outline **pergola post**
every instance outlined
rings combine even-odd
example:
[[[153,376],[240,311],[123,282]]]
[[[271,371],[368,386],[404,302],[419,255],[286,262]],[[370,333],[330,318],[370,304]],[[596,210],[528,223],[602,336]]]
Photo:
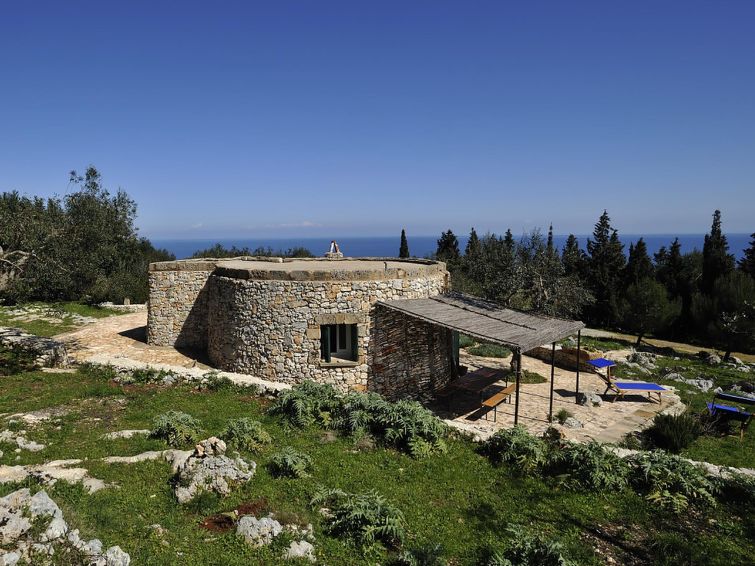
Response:
[[[518,424],[519,405],[520,395],[521,364],[521,349],[518,348],[515,352],[516,368],[516,372],[515,377],[516,381],[515,396],[515,404],[514,425]]]
[[[549,410],[549,422],[552,422],[553,418],[553,410],[554,388],[555,359],[556,344],[555,342],[552,343],[551,360],[551,372],[550,387]]]
[[[576,374],[576,390],[575,401],[578,405],[579,401],[579,381],[580,375],[581,353],[581,330],[579,330],[577,334],[577,351]]]

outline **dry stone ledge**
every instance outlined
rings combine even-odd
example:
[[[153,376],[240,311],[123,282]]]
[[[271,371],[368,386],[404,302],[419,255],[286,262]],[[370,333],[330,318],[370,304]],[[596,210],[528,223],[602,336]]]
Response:
[[[254,475],[256,468],[256,462],[247,462],[238,456],[233,459],[225,455],[226,447],[225,442],[215,437],[210,437],[197,445],[193,453],[183,462],[178,464],[174,492],[179,503],[186,503],[192,500],[195,496],[204,491],[212,491],[224,496],[229,494],[233,485],[249,481]]]
[[[0,543],[4,548],[0,550],[0,564],[7,565],[48,563],[51,556],[64,556],[66,551],[74,550],[86,556],[88,564],[99,566],[129,566],[130,556],[117,546],[110,547],[103,554],[101,541],[97,539],[87,541],[81,538],[77,529],[71,529],[64,519],[61,509],[43,490],[33,495],[27,487],[13,492],[0,499]]]
[[[46,367],[56,367],[60,368],[69,366],[69,361],[66,348],[62,343],[50,338],[39,337],[17,328],[0,327],[0,346],[8,348],[12,350],[19,350],[27,353],[35,358],[35,366],[39,368]]]
[[[24,466],[20,465],[12,466],[0,465],[0,484],[21,482],[31,478],[45,485],[53,485],[58,481],[64,481],[70,483],[81,483],[89,493],[93,493],[108,486],[104,481],[88,475],[88,470],[77,467],[71,467],[82,462],[78,459],[52,461],[45,464],[29,465]]]
[[[45,445],[26,439],[26,431],[22,430],[16,431],[4,430],[0,432],[0,442],[11,444],[15,444],[19,449],[34,452],[40,451],[44,449]]]
[[[173,382],[183,381],[200,384],[207,381],[209,373],[213,373],[217,378],[228,379],[236,385],[244,387],[256,387],[262,395],[276,396],[280,391],[290,389],[292,385],[283,383],[265,380],[251,375],[220,371],[210,371],[199,368],[189,368],[167,364],[157,363],[149,363],[133,360],[129,358],[100,354],[87,358],[84,362],[88,364],[111,367],[122,376],[129,376],[136,370],[150,370],[161,371],[172,374]]]

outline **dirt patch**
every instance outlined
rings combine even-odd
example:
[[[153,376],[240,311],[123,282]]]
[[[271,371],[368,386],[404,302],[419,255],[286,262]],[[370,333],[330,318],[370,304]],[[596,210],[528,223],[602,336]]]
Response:
[[[264,496],[260,498],[247,502],[241,504],[232,510],[228,512],[212,515],[205,518],[200,522],[199,526],[209,531],[221,533],[230,531],[235,527],[238,517],[245,515],[252,515],[256,517],[266,516],[270,511],[268,500]]]

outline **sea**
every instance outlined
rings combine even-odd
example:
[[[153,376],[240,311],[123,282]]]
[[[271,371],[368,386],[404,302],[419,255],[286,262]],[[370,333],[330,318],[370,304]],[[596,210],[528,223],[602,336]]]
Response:
[[[228,238],[206,239],[151,239],[154,246],[171,251],[178,259],[190,258],[196,251],[206,249],[218,243],[226,247],[248,248],[253,250],[259,247],[269,248],[276,252],[302,246],[317,256],[323,255],[328,251],[331,238],[299,237],[301,238]],[[342,252],[348,257],[397,257],[399,252],[400,236],[361,237],[357,236],[345,236],[341,237],[335,236]],[[687,234],[677,236],[665,234],[626,234],[619,236],[627,252],[630,244],[643,237],[651,255],[663,246],[668,247],[675,237],[679,237],[682,253],[702,249],[705,234]],[[407,236],[411,256],[421,258],[428,257],[436,251],[438,236]],[[730,251],[737,259],[741,258],[750,241],[750,234],[726,234]],[[568,235],[554,235],[554,242],[561,250]],[[579,235],[578,239],[580,246],[584,249],[590,235]],[[460,249],[463,253],[467,240],[467,236],[458,236]]]

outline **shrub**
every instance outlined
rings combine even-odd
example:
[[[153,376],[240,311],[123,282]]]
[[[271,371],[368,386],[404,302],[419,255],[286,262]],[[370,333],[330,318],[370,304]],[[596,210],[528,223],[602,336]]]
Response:
[[[507,528],[510,539],[507,547],[504,551],[496,550],[490,551],[481,562],[483,566],[569,566],[573,563],[563,556],[563,547],[561,543],[545,539],[541,534],[533,534],[520,526],[515,525]]]
[[[659,414],[655,416],[652,426],[647,429],[646,434],[648,439],[652,442],[653,446],[667,450],[673,453],[678,453],[683,449],[690,445],[701,433],[701,426],[699,420],[695,417],[687,413],[684,413],[679,415]]]
[[[444,551],[442,545],[438,544],[433,544],[402,551],[392,563],[395,566],[447,566],[448,562],[443,556]]]
[[[538,373],[532,371],[526,370],[522,370],[522,374],[520,379],[520,383],[527,384],[544,383],[548,381],[546,377]]]
[[[190,415],[179,411],[170,411],[161,415],[156,418],[150,436],[164,440],[171,446],[176,447],[191,443],[197,442],[201,431],[201,426],[199,421]]]
[[[273,454],[267,468],[274,477],[284,477],[299,478],[308,477],[312,464],[312,460],[308,455],[298,452],[291,447],[286,447],[279,452]]]
[[[324,426],[329,426],[332,412],[340,403],[339,395],[332,386],[308,380],[280,393],[270,409],[271,414],[283,415],[294,425],[302,427],[318,424]]]
[[[522,473],[532,472],[542,468],[547,464],[549,455],[549,446],[545,441],[529,434],[520,424],[511,428],[498,431],[483,444],[481,450],[494,464],[507,464],[515,466],[517,470]]]
[[[630,467],[624,460],[595,441],[586,444],[576,443],[569,443],[555,454],[552,464],[554,470],[561,474],[569,486],[575,488],[586,488],[597,491],[609,492],[623,489],[627,486]]]
[[[419,458],[438,451],[444,451],[446,447],[444,439],[447,433],[447,426],[431,412],[416,402],[404,400],[393,403],[374,393],[351,393],[341,396],[330,386],[305,382],[281,394],[271,409],[272,413],[283,414],[292,422],[300,426],[317,423],[353,435],[371,434],[385,443]]]
[[[210,371],[203,375],[197,389],[212,391],[231,390],[235,390],[237,386],[230,378],[224,376],[220,376],[217,371]]]
[[[702,470],[696,466],[680,457],[660,450],[650,452],[642,452],[629,458],[629,462],[634,468],[631,479],[633,484],[642,492],[646,493],[646,499],[678,513],[686,509],[690,503],[696,503],[702,505],[715,505],[714,495],[715,487]]]
[[[562,408],[556,413],[555,417],[557,422],[561,424],[565,423],[568,418],[574,417],[572,413],[566,409]]]
[[[175,375],[171,372],[162,370],[158,370],[150,367],[145,368],[140,368],[134,369],[131,373],[130,379],[128,381],[135,383],[142,384],[161,382],[165,377]]]
[[[726,501],[750,505],[755,504],[755,477],[736,472],[732,472],[726,477],[721,478],[717,481],[722,498]]]
[[[465,334],[459,334],[459,348],[468,348],[476,344],[475,340],[469,336]]]
[[[475,346],[469,347],[466,350],[471,354],[477,356],[497,358],[505,358],[512,354],[509,349],[499,345],[486,343],[482,343]]]
[[[35,370],[36,364],[36,356],[27,351],[20,348],[16,349],[0,347],[0,376],[9,376],[31,371]]]
[[[250,418],[237,418],[229,421],[220,437],[229,444],[241,449],[256,452],[272,442],[272,438],[264,429],[261,423]]]
[[[326,529],[329,534],[350,539],[365,552],[379,550],[381,546],[398,547],[406,537],[406,525],[402,512],[386,501],[384,497],[373,491],[357,494],[346,493],[340,490],[319,488],[310,502],[313,507],[325,507]]]

